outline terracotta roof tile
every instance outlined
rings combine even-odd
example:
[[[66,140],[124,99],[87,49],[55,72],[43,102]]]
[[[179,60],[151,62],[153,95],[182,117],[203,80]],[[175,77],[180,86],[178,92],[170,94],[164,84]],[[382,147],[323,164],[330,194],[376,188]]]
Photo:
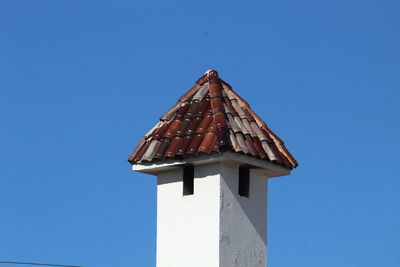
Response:
[[[207,73],[206,73],[196,81],[196,84],[201,85],[202,85],[208,81]]]
[[[267,158],[268,160],[268,156],[264,150],[264,148],[263,148],[261,143],[258,137],[254,137],[253,139],[254,145],[257,150],[259,155],[262,159],[266,159]]]
[[[194,95],[192,100],[194,101],[198,100],[196,101],[201,101],[204,97],[205,96],[207,95],[209,88],[208,83],[206,83],[202,85],[200,89],[198,89],[197,93]]]
[[[213,120],[213,116],[212,116],[211,112],[210,112],[205,115],[200,123],[199,127],[197,128],[196,133],[202,133],[204,134]]]
[[[181,108],[182,103],[180,102],[178,102],[165,113],[160,117],[161,122],[162,121],[165,121],[170,120],[177,110]]]
[[[258,156],[258,153],[255,147],[252,139],[249,135],[245,135],[245,139],[246,143],[249,148],[252,155],[254,156]]]
[[[128,159],[129,162],[134,162],[138,159],[139,159],[141,158],[137,157],[137,154],[142,147],[146,142],[146,140],[144,136],[140,141],[139,143],[130,155]]]
[[[172,140],[169,146],[168,147],[167,151],[165,153],[165,157],[174,158],[178,150],[181,146],[183,142],[183,139],[179,136],[175,136]]]
[[[198,91],[201,86],[198,84],[197,84],[192,87],[192,88],[179,98],[179,101],[182,102],[186,102]]]
[[[160,161],[170,158],[182,159],[188,157],[193,157],[199,154],[219,153],[228,150],[280,164],[288,168],[293,168],[299,165],[286,148],[282,140],[268,128],[264,121],[250,108],[249,104],[234,91],[231,86],[220,78],[215,70],[210,70],[198,80],[194,86],[180,98],[176,104],[160,117],[161,121],[146,134],[131,154],[128,159],[133,164],[144,162]]]
[[[187,150],[193,138],[194,137],[190,135],[186,135],[183,140],[182,143],[182,144],[178,149],[177,153],[176,154],[177,156],[182,157],[186,154],[185,153]]]
[[[157,129],[152,137],[152,139],[159,140],[163,137],[169,127],[170,123],[169,122],[165,122]]]
[[[170,144],[171,140],[168,138],[163,138],[161,145],[158,148],[156,154],[155,153],[154,159],[162,159],[167,149]]]
[[[242,152],[242,150],[235,136],[234,132],[230,129],[229,132],[230,132],[229,135],[232,146],[234,151],[241,152]]]
[[[139,150],[135,153],[133,157],[132,162],[136,162],[140,160],[142,160],[143,155],[144,155],[148,148],[150,144],[150,142],[146,142],[143,146],[141,146]]]
[[[168,128],[165,134],[164,133],[164,138],[172,139],[175,135],[176,132],[180,126],[182,122],[181,120],[175,119]]]
[[[196,133],[192,141],[189,146],[188,150],[186,152],[187,155],[192,155],[196,154],[198,149],[200,146],[202,142],[204,137],[204,133]]]
[[[216,139],[215,128],[214,123],[211,123],[209,127],[199,148],[198,147],[198,152],[200,153],[204,153],[208,154],[210,153],[212,149],[212,145],[214,144],[214,139]]]
[[[157,140],[152,140],[144,155],[142,156],[142,160],[145,161],[151,161],[156,153],[156,152],[161,144],[161,142]]]
[[[242,151],[246,154],[250,154],[250,151],[245,141],[244,137],[242,133],[236,133],[235,136],[240,146]]]

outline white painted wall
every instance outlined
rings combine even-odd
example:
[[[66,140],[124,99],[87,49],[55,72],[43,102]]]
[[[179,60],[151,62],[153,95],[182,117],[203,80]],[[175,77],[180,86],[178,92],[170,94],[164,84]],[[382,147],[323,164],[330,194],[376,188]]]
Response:
[[[238,195],[238,164],[221,163],[220,196],[220,266],[239,267],[248,267],[266,266],[266,240],[267,218],[267,179],[253,170],[250,171],[250,183],[249,198]]]
[[[163,172],[158,175],[157,218],[157,267],[210,267],[219,266],[219,193],[220,189],[219,178],[219,163],[195,166],[194,195],[183,196],[182,169]]]
[[[182,169],[169,170],[158,173],[157,220],[157,267],[231,267],[238,266],[245,267],[266,266],[266,239],[267,185],[267,179],[262,173],[251,170],[250,175],[250,194],[249,198],[238,196],[238,171],[239,163],[224,161],[195,166],[194,195],[183,196]]]

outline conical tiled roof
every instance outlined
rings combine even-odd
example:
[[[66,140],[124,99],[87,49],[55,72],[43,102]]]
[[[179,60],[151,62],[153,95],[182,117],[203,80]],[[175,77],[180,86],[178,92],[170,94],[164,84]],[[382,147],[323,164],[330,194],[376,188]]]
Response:
[[[298,166],[297,162],[285,147],[283,141],[268,128],[264,121],[260,119],[250,107],[248,103],[239,96],[228,84],[218,77],[217,71],[210,70],[198,80],[194,86],[181,97],[177,103],[160,118],[160,122],[151,129],[143,138],[127,160],[133,164],[149,162],[163,161],[169,159],[182,159],[203,154],[210,154],[231,151],[277,163],[291,169]]]

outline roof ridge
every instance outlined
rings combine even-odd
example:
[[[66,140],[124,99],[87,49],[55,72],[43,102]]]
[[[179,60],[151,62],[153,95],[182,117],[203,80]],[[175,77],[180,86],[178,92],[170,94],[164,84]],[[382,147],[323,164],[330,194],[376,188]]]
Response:
[[[223,104],[222,85],[216,70],[210,70],[206,72],[208,83],[209,91],[211,102],[211,107],[213,115],[213,120],[215,124],[215,132],[217,141],[217,145],[219,149],[223,151],[227,149],[229,144],[231,145],[229,140],[227,136],[227,123],[225,114],[225,110]]]

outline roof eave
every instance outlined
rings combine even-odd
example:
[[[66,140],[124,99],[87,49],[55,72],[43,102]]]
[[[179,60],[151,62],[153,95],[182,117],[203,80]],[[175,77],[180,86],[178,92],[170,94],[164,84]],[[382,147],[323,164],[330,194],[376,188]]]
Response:
[[[153,162],[139,163],[132,165],[132,170],[139,172],[154,175],[156,175],[160,172],[171,170],[175,169],[187,164],[200,165],[218,162],[233,162],[237,163],[241,165],[249,165],[260,172],[260,174],[267,178],[283,176],[289,175],[291,172],[291,170],[275,163],[262,160],[251,157],[233,152],[228,151],[222,153],[216,154],[199,156],[191,158],[181,160],[177,160],[171,159],[166,161],[160,162]]]

